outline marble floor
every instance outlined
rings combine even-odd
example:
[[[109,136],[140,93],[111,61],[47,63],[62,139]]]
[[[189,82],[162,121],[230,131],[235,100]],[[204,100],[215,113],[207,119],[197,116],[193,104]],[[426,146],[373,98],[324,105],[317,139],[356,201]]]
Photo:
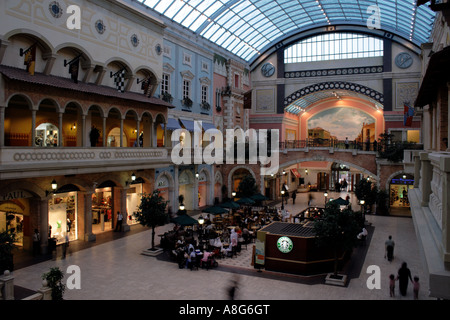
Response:
[[[185,269],[179,269],[177,264],[166,259],[141,255],[142,250],[150,247],[151,237],[151,229],[135,233],[74,252],[70,252],[66,259],[56,258],[37,263],[13,271],[15,285],[34,290],[40,289],[42,282],[41,275],[53,267],[57,267],[66,272],[71,264],[80,267],[80,289],[66,289],[64,298],[69,300],[228,300],[227,290],[232,280],[237,279],[238,287],[236,298],[240,300],[413,300],[412,288],[409,284],[407,297],[401,297],[398,292],[398,287],[394,298],[389,297],[388,276],[396,273],[402,262],[407,262],[413,276],[419,276],[421,284],[419,300],[430,299],[427,294],[428,280],[421,261],[412,219],[408,217],[367,215],[366,218],[374,230],[360,266],[346,287],[333,286],[324,284],[322,279],[282,274],[265,271],[259,272],[251,266],[252,244],[242,250],[238,257],[219,260],[218,269],[192,271]],[[367,272],[369,266],[378,266],[380,270],[380,289],[369,289],[367,283],[372,273]],[[384,243],[390,234],[396,243],[394,260],[390,263],[384,257]],[[296,213],[306,207],[306,194],[298,194],[295,205],[289,200],[286,209]],[[157,235],[173,228],[172,223],[158,228]],[[317,201],[323,197],[322,193],[317,193]],[[66,279],[72,274],[66,273]],[[341,195],[345,199],[346,193]]]

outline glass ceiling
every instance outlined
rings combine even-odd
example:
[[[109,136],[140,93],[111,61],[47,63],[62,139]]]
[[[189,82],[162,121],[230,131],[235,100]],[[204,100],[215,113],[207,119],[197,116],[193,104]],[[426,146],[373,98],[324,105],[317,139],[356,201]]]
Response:
[[[261,53],[285,38],[292,35],[312,28],[329,25],[349,24],[367,27],[367,20],[375,13],[368,6],[377,5],[379,9],[381,29],[402,37],[418,45],[428,41],[432,29],[435,13],[426,6],[416,6],[416,0],[279,0],[275,1],[271,0],[133,0],[145,5],[233,53],[245,60],[250,61],[258,57]]]

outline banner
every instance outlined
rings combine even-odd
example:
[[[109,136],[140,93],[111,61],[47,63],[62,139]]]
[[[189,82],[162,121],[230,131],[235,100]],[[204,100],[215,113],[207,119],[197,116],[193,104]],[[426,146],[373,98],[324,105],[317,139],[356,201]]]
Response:
[[[404,106],[404,126],[411,126],[412,124],[414,113],[414,107],[407,103],[405,103]]]
[[[36,44],[35,44],[30,47],[30,48],[23,52],[21,48],[21,56],[25,55],[24,56],[24,65],[26,66],[26,70],[30,75],[34,75],[35,73],[36,52]]]

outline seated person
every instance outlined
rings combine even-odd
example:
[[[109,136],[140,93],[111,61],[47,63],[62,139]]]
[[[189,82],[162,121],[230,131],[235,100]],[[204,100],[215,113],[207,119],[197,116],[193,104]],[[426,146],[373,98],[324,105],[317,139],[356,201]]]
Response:
[[[364,238],[362,237],[367,237],[368,233],[368,230],[367,232],[366,228],[363,227],[362,232],[360,232],[357,236],[357,238],[360,240]]]

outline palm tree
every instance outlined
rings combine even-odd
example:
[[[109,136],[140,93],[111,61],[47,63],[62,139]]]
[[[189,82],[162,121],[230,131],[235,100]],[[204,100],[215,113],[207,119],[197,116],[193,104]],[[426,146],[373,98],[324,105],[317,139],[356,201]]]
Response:
[[[156,251],[155,250],[154,240],[155,236],[155,228],[166,223],[168,219],[168,214],[166,213],[167,201],[165,201],[163,197],[160,196],[159,190],[155,190],[151,195],[144,193],[141,198],[141,202],[139,206],[138,210],[135,214],[136,219],[141,225],[152,228],[152,246],[150,250]]]

